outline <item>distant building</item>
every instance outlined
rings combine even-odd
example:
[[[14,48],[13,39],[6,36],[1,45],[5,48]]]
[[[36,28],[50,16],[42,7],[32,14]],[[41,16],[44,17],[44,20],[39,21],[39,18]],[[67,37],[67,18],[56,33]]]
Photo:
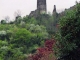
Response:
[[[58,14],[56,10],[56,5],[54,5],[53,13],[52,13],[55,20],[57,18]]]
[[[59,28],[59,24],[58,23],[60,19],[62,16],[65,16],[67,11],[75,9],[75,5],[69,8],[69,9],[66,9],[60,13],[57,13],[56,5],[54,5],[54,7],[53,7],[52,18],[47,14],[47,4],[46,4],[46,0],[37,0],[37,9],[35,11],[31,11],[31,13],[29,14],[29,17],[33,17],[36,18],[37,20],[39,20],[39,23],[38,23],[40,25],[40,24],[46,26],[46,28],[48,30],[48,32],[53,33],[57,32]],[[47,27],[46,22],[47,21],[49,24]],[[49,18],[51,18],[53,20],[49,22],[50,19]],[[47,20],[45,21],[45,20]]]
[[[47,12],[46,4],[46,0],[37,0],[37,9],[35,11],[31,11],[31,14],[30,12],[29,16],[34,17],[36,17],[40,14],[46,14]]]
[[[37,0],[37,9],[40,14],[44,14],[47,13],[46,4],[46,0]]]

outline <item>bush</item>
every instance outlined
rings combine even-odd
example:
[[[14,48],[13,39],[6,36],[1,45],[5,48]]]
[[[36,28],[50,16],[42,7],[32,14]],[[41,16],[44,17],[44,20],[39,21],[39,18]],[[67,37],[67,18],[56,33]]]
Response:
[[[48,60],[55,60],[54,54],[53,53],[53,49],[55,42],[54,40],[46,40],[44,46],[45,47],[41,47],[37,49],[36,53],[28,57],[30,58],[27,59],[36,60],[45,60],[43,59]]]

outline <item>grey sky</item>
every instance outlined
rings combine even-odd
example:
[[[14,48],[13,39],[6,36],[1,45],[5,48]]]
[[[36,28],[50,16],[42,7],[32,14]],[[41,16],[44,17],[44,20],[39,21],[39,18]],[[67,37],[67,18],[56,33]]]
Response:
[[[14,19],[14,12],[18,10],[20,10],[22,14],[22,16],[28,15],[30,12],[31,11],[35,10],[37,6],[36,7],[37,3],[36,4],[37,0],[0,0],[0,21],[2,18],[3,20],[5,16],[8,16],[12,19]],[[71,5],[72,7],[75,3],[75,1],[80,1],[80,0],[47,0],[47,11],[52,12],[54,4],[55,6],[56,4],[57,10],[58,11],[62,10],[60,9],[69,8]]]

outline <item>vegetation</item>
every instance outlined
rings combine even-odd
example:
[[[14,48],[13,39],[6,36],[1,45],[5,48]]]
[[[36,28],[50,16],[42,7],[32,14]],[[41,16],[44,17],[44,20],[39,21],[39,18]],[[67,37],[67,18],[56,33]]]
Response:
[[[9,22],[8,19],[9,19],[8,17],[5,19],[1,20],[0,29],[0,60],[57,60],[55,59],[60,60],[79,60],[80,58],[80,3],[76,3],[75,8],[71,10],[67,10],[66,9],[65,14],[62,18],[61,16],[57,18],[54,17],[48,14],[42,14],[35,18],[33,17],[27,16],[21,17],[21,14],[19,12],[15,14],[18,16],[16,16],[14,21]]]
[[[36,23],[33,21],[37,21],[33,18],[29,19],[32,21],[28,21],[24,22],[25,20],[25,18],[22,19],[20,16],[17,20],[19,22],[16,22],[16,19],[12,24],[10,23],[4,23],[6,24],[2,23],[0,25],[0,60],[22,60],[26,59],[27,55],[31,53],[34,53],[38,47],[43,45],[43,42],[46,41],[44,40],[48,38],[48,34],[46,28],[44,26],[35,24]],[[27,23],[28,22],[30,23]]]
[[[44,44],[44,47],[42,47],[38,48],[36,53],[28,57],[28,60],[31,60],[29,59],[34,60],[55,60],[56,59],[53,53],[53,48],[55,44],[55,43],[54,39],[50,39],[52,40],[46,40]]]
[[[80,49],[79,51],[80,47],[80,42],[79,44],[80,40],[80,33],[79,35],[80,31],[80,16],[79,18],[80,14],[80,3],[77,3],[75,9],[74,10],[70,10],[66,12],[66,15],[62,18],[61,19],[59,24],[60,30],[58,34],[56,35],[57,39],[57,41],[56,46],[57,44],[56,48],[60,49],[58,51],[59,56],[61,60],[63,59],[64,60],[79,60],[80,58]]]

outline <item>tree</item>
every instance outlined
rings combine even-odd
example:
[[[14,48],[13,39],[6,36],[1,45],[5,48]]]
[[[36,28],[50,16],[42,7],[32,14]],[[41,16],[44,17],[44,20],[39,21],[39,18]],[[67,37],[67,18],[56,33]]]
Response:
[[[80,49],[79,51],[80,45],[80,33],[79,35],[80,31],[80,16],[79,18],[80,14],[80,3],[77,3],[76,6],[73,7],[76,9],[70,10],[67,12],[66,11],[66,15],[62,18],[61,19],[59,24],[60,26],[60,31],[58,35],[57,34],[58,39],[57,37],[58,43],[57,44],[60,49],[61,57],[63,57],[64,60],[79,60],[80,58],[79,59],[80,55]]]
[[[21,12],[22,11],[18,10],[14,13],[15,19],[15,23],[18,24],[20,23],[22,19],[21,16]]]
[[[1,20],[1,24],[6,24],[6,21],[5,20]]]
[[[3,19],[8,23],[9,23],[10,18],[11,17],[7,16]]]
[[[12,40],[12,44],[13,42],[17,45],[14,45],[20,47],[26,45],[24,46],[29,47],[30,41],[30,37],[32,36],[30,32],[28,30],[24,29],[18,29],[13,36],[14,40]]]
[[[16,18],[21,16],[21,12],[22,11],[18,10],[14,13],[14,15]]]
[[[28,23],[27,28],[32,34],[33,32],[33,37],[32,41],[37,44],[40,45],[40,42],[46,39],[48,39],[48,34],[46,28],[46,27],[38,25],[33,24],[29,24]]]

